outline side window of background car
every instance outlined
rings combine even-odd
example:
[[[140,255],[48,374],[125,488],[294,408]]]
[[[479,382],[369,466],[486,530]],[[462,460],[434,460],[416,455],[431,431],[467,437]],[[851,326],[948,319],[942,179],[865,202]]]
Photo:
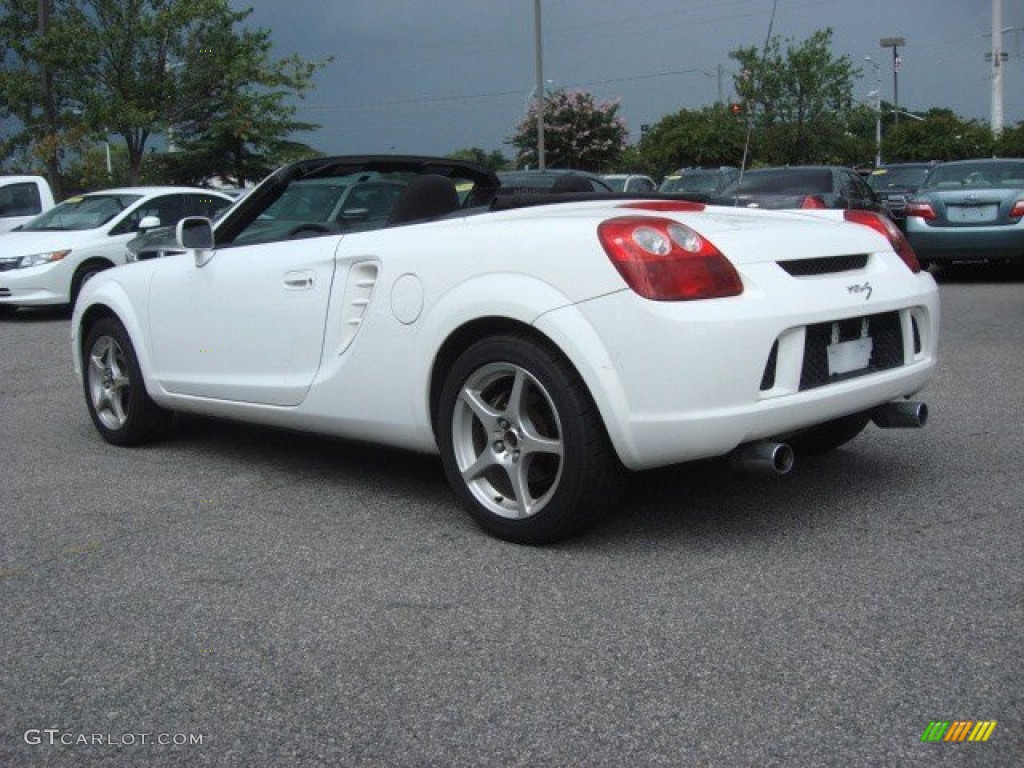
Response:
[[[178,194],[172,194],[153,198],[145,202],[133,211],[114,228],[110,234],[115,235],[137,232],[141,221],[147,217],[158,217],[161,226],[166,226],[174,224],[184,215],[184,195]]]
[[[199,216],[208,218],[212,220],[223,210],[230,205],[230,201],[226,200],[214,195],[203,195],[191,194],[185,196],[185,216]]]
[[[0,190],[0,218],[7,217],[15,217],[35,215],[41,212],[42,208],[37,186],[33,183],[9,185]]]

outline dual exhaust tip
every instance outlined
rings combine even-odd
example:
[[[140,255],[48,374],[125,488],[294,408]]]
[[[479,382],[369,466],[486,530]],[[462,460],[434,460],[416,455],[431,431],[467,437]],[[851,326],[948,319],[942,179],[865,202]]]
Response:
[[[738,469],[762,474],[785,475],[791,471],[794,463],[795,457],[792,447],[785,443],[763,440],[744,444],[735,449],[730,456],[733,466]],[[914,401],[895,401],[872,409],[869,414],[872,421],[880,428],[922,428],[928,421],[928,407],[924,402]]]

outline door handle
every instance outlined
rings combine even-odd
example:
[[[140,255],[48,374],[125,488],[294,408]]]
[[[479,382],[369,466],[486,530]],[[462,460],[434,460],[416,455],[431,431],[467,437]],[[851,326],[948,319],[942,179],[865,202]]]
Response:
[[[284,277],[284,284],[287,289],[292,290],[306,290],[312,288],[313,284],[313,273],[310,271],[296,271],[286,273]]]

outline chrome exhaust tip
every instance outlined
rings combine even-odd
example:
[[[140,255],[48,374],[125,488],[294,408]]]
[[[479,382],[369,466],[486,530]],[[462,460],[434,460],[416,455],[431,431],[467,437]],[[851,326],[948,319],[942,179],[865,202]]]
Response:
[[[875,425],[881,428],[921,428],[927,423],[929,411],[926,403],[918,401],[896,401],[877,407],[871,411],[871,418]]]
[[[735,449],[730,456],[733,467],[740,470],[765,474],[784,475],[791,471],[794,463],[794,451],[788,444],[768,441],[757,441],[744,444]]]

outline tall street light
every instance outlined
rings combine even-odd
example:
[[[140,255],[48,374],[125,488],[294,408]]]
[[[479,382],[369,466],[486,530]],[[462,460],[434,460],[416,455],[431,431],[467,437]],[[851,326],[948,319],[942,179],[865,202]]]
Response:
[[[876,72],[876,88],[874,92],[875,98],[876,119],[875,124],[875,143],[876,147],[875,162],[875,168],[880,167],[882,163],[881,158],[881,126],[882,108],[881,85],[881,66],[868,55],[863,58],[874,67]]]
[[[899,122],[898,74],[901,64],[901,60],[898,53],[898,48],[906,46],[906,41],[904,37],[889,37],[880,39],[880,46],[883,48],[892,48],[892,55],[893,77],[895,117],[894,120],[897,126]]]
[[[537,141],[538,167],[541,171],[545,170],[545,136],[544,127],[545,113],[542,35],[541,12],[541,0],[534,0],[535,52],[537,120]]]

